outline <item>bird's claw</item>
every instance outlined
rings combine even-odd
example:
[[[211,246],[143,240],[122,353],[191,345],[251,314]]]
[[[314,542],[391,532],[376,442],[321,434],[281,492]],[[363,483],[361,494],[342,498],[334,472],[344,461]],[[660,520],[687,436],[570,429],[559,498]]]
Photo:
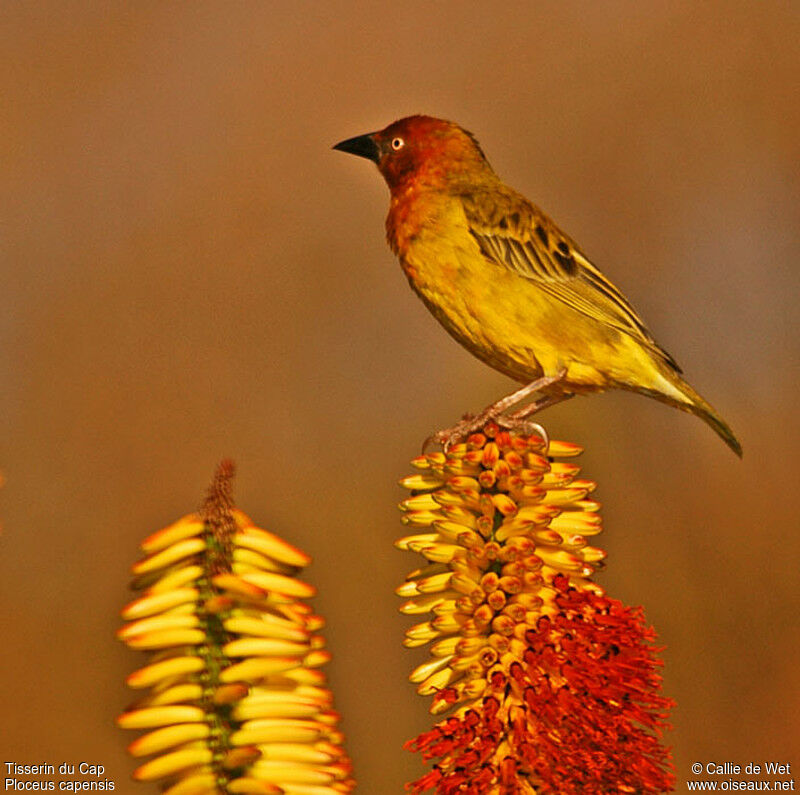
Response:
[[[441,446],[444,452],[448,451],[450,447],[465,440],[468,436],[480,429],[485,424],[485,420],[480,416],[476,417],[470,414],[464,414],[461,420],[455,426],[437,431],[426,439],[422,447],[422,453],[424,454],[430,445],[437,444]]]
[[[549,448],[550,440],[549,435],[544,427],[540,424],[528,419],[523,416],[513,415],[501,416],[496,419],[497,424],[505,430],[512,431],[524,436],[528,436],[537,435],[543,440],[543,450],[545,454]]]
[[[549,436],[543,427],[529,419],[532,415],[545,408],[572,397],[571,393],[546,394],[509,414],[505,412],[526,398],[556,383],[565,377],[566,370],[562,368],[559,372],[551,376],[544,376],[491,405],[476,415],[465,414],[455,426],[438,431],[426,439],[422,448],[423,455],[431,444],[440,444],[445,454],[451,446],[465,440],[472,434],[483,430],[488,423],[493,422],[505,430],[514,431],[527,436],[537,434],[543,441],[545,453],[549,447]]]
[[[481,431],[488,422],[493,422],[502,429],[527,436],[538,435],[542,440],[545,453],[549,447],[549,435],[543,426],[524,417],[520,417],[513,414],[487,418],[467,416],[453,427],[437,431],[426,439],[422,447],[423,456],[431,445],[440,445],[445,453],[455,444],[465,441],[471,434]]]

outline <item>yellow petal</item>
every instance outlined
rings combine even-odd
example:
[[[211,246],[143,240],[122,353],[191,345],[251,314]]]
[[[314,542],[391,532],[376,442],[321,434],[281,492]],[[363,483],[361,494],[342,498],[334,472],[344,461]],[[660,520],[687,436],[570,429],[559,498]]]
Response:
[[[536,548],[536,556],[542,559],[547,566],[563,571],[579,571],[583,566],[583,560],[567,551],[550,547],[541,546]]]
[[[144,756],[162,751],[183,743],[207,738],[210,734],[210,727],[204,723],[184,723],[177,725],[170,725],[155,730],[141,736],[128,746],[128,751],[134,756]]]
[[[463,674],[447,667],[432,674],[418,686],[417,691],[420,695],[432,695],[436,693],[449,685],[456,679],[460,678]]]
[[[414,496],[406,499],[399,504],[399,509],[405,512],[412,511],[434,511],[440,508],[432,494],[427,493]]]
[[[229,683],[240,681],[252,682],[274,674],[284,673],[300,665],[301,659],[294,657],[263,657],[248,659],[242,662],[229,666],[220,673],[220,682]]]
[[[307,554],[266,530],[252,526],[247,526],[234,536],[234,543],[238,546],[249,548],[261,553],[277,561],[293,567],[302,568],[307,566],[311,559]]]
[[[395,541],[395,547],[400,550],[414,550],[412,545],[422,542],[427,543],[435,542],[438,538],[438,533],[434,533],[418,534],[406,536]]]
[[[185,683],[170,686],[161,691],[157,691],[138,701],[131,709],[137,709],[149,706],[154,706],[165,705],[198,700],[202,697],[203,689],[200,684],[192,683]]]
[[[187,768],[210,763],[212,759],[212,751],[205,747],[196,747],[188,749],[175,751],[156,758],[136,769],[133,773],[133,779],[141,781],[150,781],[173,775]]]
[[[131,569],[134,574],[139,575],[164,568],[184,559],[185,558],[203,551],[207,545],[203,538],[190,538],[178,542],[136,563]]]
[[[224,654],[229,657],[249,657],[260,656],[264,657],[277,656],[293,656],[303,657],[309,650],[309,643],[296,643],[291,641],[269,638],[262,638],[253,637],[233,640],[223,647]]]
[[[317,590],[310,585],[294,578],[271,572],[251,572],[241,575],[241,579],[267,591],[273,592],[301,599],[313,597]]]
[[[227,792],[233,795],[283,795],[285,790],[278,786],[269,782],[262,780],[244,776],[232,780],[226,785]]]
[[[584,498],[588,494],[589,488],[581,488],[569,487],[561,489],[549,489],[542,498],[541,504],[558,506],[568,504]]]
[[[280,760],[258,760],[250,770],[251,776],[264,779],[283,787],[294,784],[318,785],[330,783],[334,778],[334,774],[322,768]]]
[[[403,487],[410,490],[422,490],[435,489],[444,485],[444,480],[434,475],[418,474],[401,479],[398,483]]]
[[[167,570],[147,590],[146,593],[151,594],[175,589],[191,585],[196,581],[205,573],[201,566],[195,564]]]
[[[323,765],[333,762],[338,756],[318,744],[314,745],[291,743],[272,743],[259,745],[262,760],[278,760],[299,762],[308,764]]]
[[[172,629],[196,628],[200,624],[197,615],[181,615],[159,614],[161,615],[143,619],[127,624],[116,632],[118,638],[123,639],[150,632]]]
[[[320,704],[309,700],[284,698],[279,701],[267,701],[246,703],[238,703],[232,712],[232,716],[236,719],[241,721],[271,718],[312,718],[320,712]]]
[[[453,654],[446,657],[435,658],[424,663],[416,668],[409,677],[410,682],[417,684],[422,682],[440,669],[448,665],[453,660]]]
[[[247,616],[231,616],[223,621],[224,628],[230,632],[261,637],[282,639],[300,642],[307,640],[310,633],[306,630],[288,621],[264,614],[263,618],[255,618]]]
[[[449,587],[453,576],[452,571],[448,570],[440,574],[422,578],[416,581],[417,590],[421,593],[433,593],[445,590]]]
[[[212,577],[212,582],[215,586],[238,596],[242,596],[249,599],[260,599],[267,595],[267,590],[246,581],[240,577],[230,573],[222,573]]]
[[[183,656],[172,658],[151,664],[134,672],[127,677],[126,681],[129,686],[136,689],[150,686],[166,678],[198,672],[205,668],[205,664],[201,658],[193,656]]]
[[[179,723],[189,723],[203,721],[206,713],[199,707],[182,705],[163,705],[165,706],[149,707],[124,713],[117,718],[117,724],[120,728],[129,729],[151,728]]]
[[[221,791],[217,786],[216,779],[213,773],[209,772],[201,772],[181,779],[171,787],[163,791],[160,795],[217,795]]]
[[[199,535],[204,529],[204,524],[194,513],[181,518],[176,522],[150,535],[141,543],[140,548],[145,552],[149,554],[162,550],[179,541]]]
[[[199,592],[194,588],[180,588],[141,597],[128,604],[121,613],[123,619],[128,620],[141,618],[157,614],[179,605],[196,601]]]
[[[288,719],[265,720],[252,721],[231,735],[230,742],[237,746],[243,745],[277,743],[313,743],[321,736],[323,729],[322,725],[317,725],[304,721],[292,721]]]
[[[583,448],[576,444],[554,440],[550,440],[549,446],[547,452],[548,456],[559,457],[573,457],[579,455],[583,452]]]
[[[255,569],[278,572],[278,573],[291,574],[296,567],[292,567],[274,560],[256,551],[242,547],[236,547],[233,551],[233,561],[242,564],[250,566]]]
[[[242,683],[236,683],[226,684],[218,686],[214,691],[213,699],[213,703],[219,705],[230,704],[239,701],[247,696],[250,690],[249,686]]]
[[[179,628],[155,632],[142,633],[131,637],[126,640],[127,645],[132,649],[147,650],[163,649],[178,646],[187,646],[198,645],[204,642],[207,637],[204,631],[197,629],[183,629]]]

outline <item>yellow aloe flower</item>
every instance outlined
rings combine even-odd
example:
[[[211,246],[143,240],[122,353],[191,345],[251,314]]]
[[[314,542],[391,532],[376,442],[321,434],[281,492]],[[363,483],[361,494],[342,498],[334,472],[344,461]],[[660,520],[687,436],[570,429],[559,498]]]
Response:
[[[430,772],[408,787],[412,792],[467,793],[474,795],[593,795],[669,791],[673,782],[669,753],[658,740],[671,702],[659,695],[660,683],[653,631],[645,626],[642,614],[609,597],[590,578],[603,564],[605,553],[589,542],[601,530],[600,505],[591,496],[596,484],[579,477],[580,468],[570,460],[582,451],[577,445],[501,430],[493,423],[446,452],[424,455],[411,462],[418,472],[400,482],[413,494],[400,504],[404,523],[414,532],[396,542],[399,548],[422,554],[426,564],[411,573],[397,591],[405,600],[401,612],[431,617],[407,630],[405,646],[415,647],[430,643],[431,658],[409,676],[420,694],[432,697],[431,713],[450,715],[406,745],[436,763]]]
[[[324,623],[303,600],[314,596],[314,588],[296,577],[310,561],[308,555],[260,527],[232,504],[233,464],[221,463],[202,509],[147,537],[140,545],[146,556],[133,566],[133,587],[141,594],[121,611],[126,623],[116,634],[129,647],[153,653],[149,663],[127,677],[131,688],[150,690],[116,720],[121,728],[146,730],[128,746],[133,757],[152,757],[132,773],[136,780],[159,782],[167,795],[203,795],[214,793],[271,793],[275,795],[334,795],[351,792],[355,785],[325,677],[318,668],[330,659],[319,631]]]

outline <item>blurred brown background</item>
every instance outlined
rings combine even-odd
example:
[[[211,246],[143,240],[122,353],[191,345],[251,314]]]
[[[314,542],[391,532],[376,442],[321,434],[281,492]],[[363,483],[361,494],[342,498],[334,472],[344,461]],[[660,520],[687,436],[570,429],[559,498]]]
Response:
[[[113,639],[140,538],[197,506],[219,458],[231,455],[238,463],[237,501],[255,519],[309,551],[334,660],[329,670],[363,793],[397,793],[421,766],[400,744],[430,724],[425,703],[405,680],[420,655],[405,651],[394,588],[417,560],[391,547],[400,534],[397,481],[427,434],[510,390],[512,383],[471,358],[443,332],[412,293],[382,238],[388,193],[372,165],[330,150],[332,143],[417,111],[456,119],[477,134],[498,173],[549,211],[631,298],[659,339],[740,434],[746,455],[740,463],[701,421],[640,397],[617,393],[572,401],[542,415],[553,436],[585,443],[584,473],[600,482],[610,566],[600,581],[618,598],[644,606],[666,647],[665,692],[678,700],[672,735],[680,789],[693,761],[796,761],[800,739],[798,644],[798,273],[799,5],[785,2],[557,3],[406,3],[5,3],[0,14],[0,269],[0,468],[8,480],[0,495],[1,761],[102,763],[122,794],[137,791],[114,717],[131,698],[121,681],[141,660]]]

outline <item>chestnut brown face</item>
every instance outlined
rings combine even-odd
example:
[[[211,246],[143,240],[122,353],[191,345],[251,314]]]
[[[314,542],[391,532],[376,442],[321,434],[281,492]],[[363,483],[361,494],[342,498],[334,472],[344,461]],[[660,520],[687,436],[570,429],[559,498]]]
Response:
[[[460,164],[469,162],[474,166],[477,162],[483,167],[488,167],[482,152],[472,136],[454,123],[426,116],[411,116],[392,123],[382,130],[348,139],[337,144],[333,148],[369,159],[376,163],[390,188],[402,187],[411,179],[417,179],[422,182],[442,183],[447,181],[447,175],[458,171]]]

